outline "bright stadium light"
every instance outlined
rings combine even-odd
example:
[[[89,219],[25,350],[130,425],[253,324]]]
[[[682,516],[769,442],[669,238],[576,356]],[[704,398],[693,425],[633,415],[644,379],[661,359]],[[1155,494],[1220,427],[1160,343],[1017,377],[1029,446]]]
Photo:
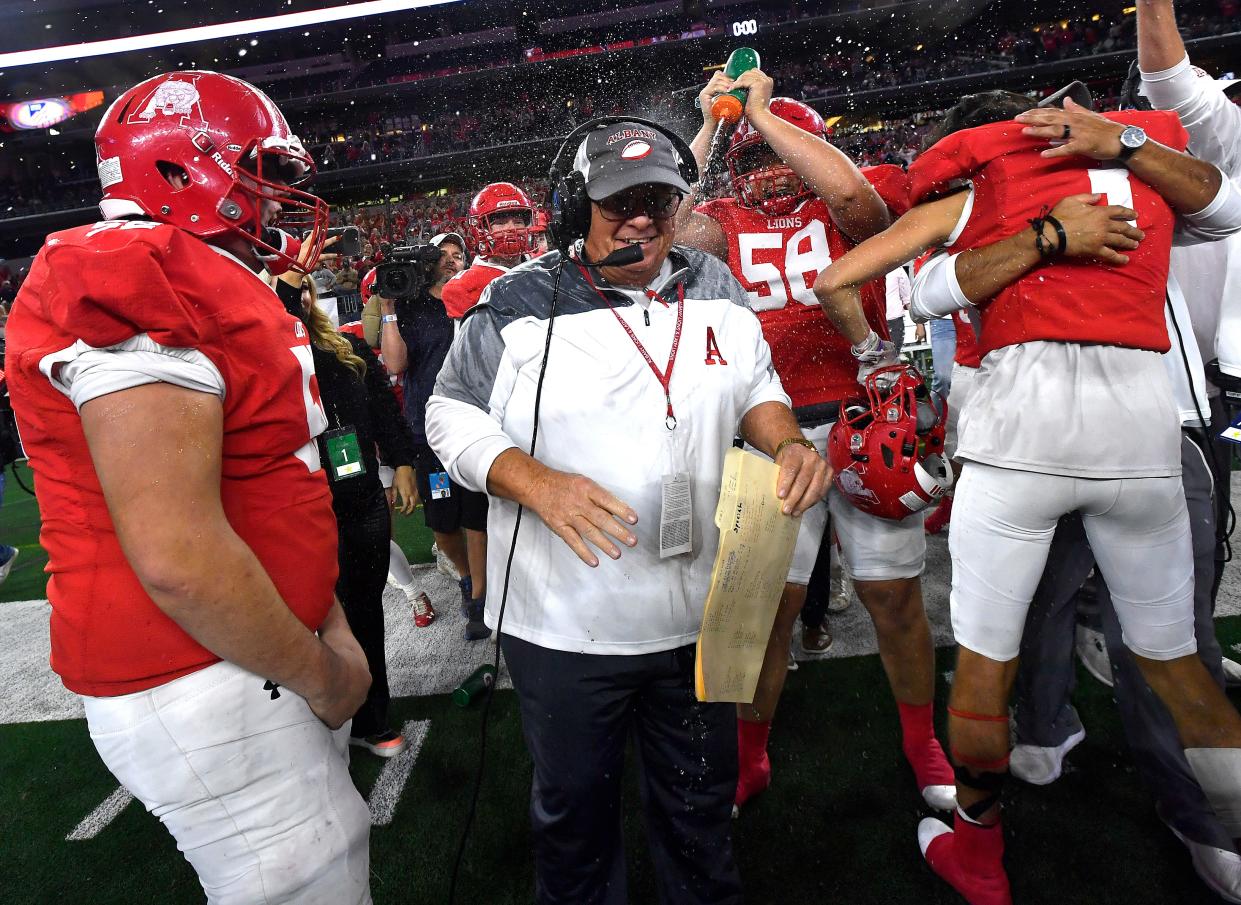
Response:
[[[212,40],[314,25],[448,4],[461,0],[368,0],[364,2],[313,10],[174,30],[157,33],[0,54],[0,71],[20,66],[63,61],[172,46],[200,41]]]

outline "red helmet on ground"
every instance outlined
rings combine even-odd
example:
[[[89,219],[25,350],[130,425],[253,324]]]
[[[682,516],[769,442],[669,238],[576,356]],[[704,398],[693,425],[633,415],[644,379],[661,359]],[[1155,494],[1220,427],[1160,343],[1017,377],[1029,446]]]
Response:
[[[918,512],[943,496],[952,486],[953,476],[943,449],[948,406],[942,398],[928,390],[918,369],[908,365],[897,365],[877,370],[865,379],[865,395],[842,400],[839,418],[828,436],[828,457],[834,471],[834,484],[856,508],[882,518],[899,520]]]
[[[306,272],[315,268],[321,246],[313,249],[304,267],[296,263],[288,243],[267,228],[276,225],[293,234],[319,226],[320,244],[325,238],[329,207],[318,197],[295,188],[314,175],[315,164],[274,104],[262,91],[234,77],[207,71],[184,71],[157,75],[124,92],[106,111],[95,134],[98,172],[104,194],[99,208],[107,220],[136,214],[178,227],[206,240],[234,233],[244,237],[260,256]],[[283,210],[278,223],[263,223],[262,199],[278,201]],[[189,179],[179,188],[166,178],[180,170]]]
[[[749,208],[757,208],[770,215],[776,216],[788,213],[812,193],[792,169],[778,159],[768,159],[773,155],[763,136],[743,116],[735,130],[725,155],[735,196],[742,205]],[[826,139],[826,123],[815,110],[802,102],[786,97],[777,97],[770,100],[769,109],[777,117],[805,131]]]
[[[530,200],[524,191],[514,184],[506,182],[497,182],[486,186],[471,200],[466,227],[474,256],[516,257],[533,250],[533,233],[534,210]],[[524,214],[524,226],[506,229],[498,234],[491,233],[491,219],[495,216],[515,212]]]

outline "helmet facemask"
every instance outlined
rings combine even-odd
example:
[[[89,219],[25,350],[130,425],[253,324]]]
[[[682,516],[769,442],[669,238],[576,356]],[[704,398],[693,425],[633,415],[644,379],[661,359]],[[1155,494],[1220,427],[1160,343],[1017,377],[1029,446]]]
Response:
[[[275,259],[297,272],[308,273],[316,268],[327,234],[329,207],[321,198],[296,187],[307,182],[315,173],[315,163],[294,136],[288,140],[272,137],[254,141],[238,156],[233,188],[221,202],[218,209],[219,217],[231,230],[245,237],[260,258],[267,260]],[[299,237],[304,234],[315,241],[309,251],[302,249],[305,259],[303,264],[274,244],[265,231],[272,226]],[[277,219],[264,224],[264,202],[276,202],[281,209]]]
[[[730,151],[728,163],[734,191],[740,203],[747,208],[758,209],[771,216],[777,216],[789,214],[811,193],[802,180],[788,165],[783,162],[767,144],[758,137],[757,141],[746,141]]]

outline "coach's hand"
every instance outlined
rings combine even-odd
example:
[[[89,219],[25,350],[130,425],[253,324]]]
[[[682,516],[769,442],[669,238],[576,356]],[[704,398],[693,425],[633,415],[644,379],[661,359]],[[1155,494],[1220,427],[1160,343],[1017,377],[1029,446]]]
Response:
[[[319,636],[324,648],[322,668],[318,670],[319,678],[315,688],[305,696],[308,704],[319,719],[331,729],[337,729],[353,716],[365,700],[371,683],[371,678],[365,655],[350,628],[340,603],[336,600],[319,628]]]
[[[807,510],[825,497],[831,477],[831,468],[818,452],[798,443],[790,443],[781,450],[775,461],[780,468],[777,484],[777,496],[784,501],[782,510],[785,515],[800,516]]]
[[[1070,98],[1065,98],[1063,109],[1053,107],[1026,111],[1015,117],[1016,121],[1024,125],[1023,134],[1048,140],[1056,146],[1042,152],[1044,159],[1080,155],[1102,161],[1115,159],[1121,152],[1120,135],[1126,128],[1125,124],[1111,120],[1076,103]]]
[[[637,512],[586,476],[546,469],[529,492],[530,506],[551,530],[557,534],[588,566],[595,567],[600,563],[587,542],[613,559],[619,559],[621,552],[612,539],[631,547],[636,546],[637,538],[626,526],[638,523]]]
[[[1121,252],[1135,250],[1145,236],[1145,232],[1128,222],[1137,220],[1136,211],[1123,206],[1098,204],[1105,198],[1100,194],[1082,194],[1065,197],[1051,210],[1051,215],[1059,220],[1068,238],[1065,254],[1070,257],[1095,258],[1114,265],[1124,265],[1130,258]],[[1050,242],[1056,242],[1052,227],[1044,226],[1044,236]]]

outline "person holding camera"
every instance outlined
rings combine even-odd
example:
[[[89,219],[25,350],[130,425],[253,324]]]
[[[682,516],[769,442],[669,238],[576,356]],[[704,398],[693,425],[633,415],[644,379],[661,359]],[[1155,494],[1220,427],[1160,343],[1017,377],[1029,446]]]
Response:
[[[457,569],[462,597],[462,608],[467,621],[464,638],[469,641],[485,640],[491,633],[483,621],[486,587],[486,543],[487,495],[470,490],[452,480],[426,440],[425,413],[427,402],[453,339],[455,327],[442,302],[443,287],[464,267],[465,241],[458,233],[442,233],[432,238],[429,243],[440,250],[440,257],[424,277],[413,281],[411,295],[398,299],[384,297],[377,289],[371,299],[378,299],[382,311],[380,345],[385,364],[393,375],[404,375],[403,408],[415,445],[414,462],[418,496],[423,502],[426,524],[433,532],[436,544]]]
[[[319,440],[321,462],[325,462],[337,524],[339,572],[336,590],[351,628],[365,654],[372,680],[366,699],[353,717],[348,743],[365,748],[380,757],[394,757],[406,749],[408,741],[388,724],[390,694],[386,668],[384,616],[382,598],[387,576],[391,528],[387,500],[379,475],[376,447],[394,472],[393,484],[399,512],[412,513],[417,497],[413,475],[414,443],[396,404],[385,370],[364,341],[353,335],[337,332],[318,302],[317,285],[313,277],[291,269],[278,276],[274,287],[286,310],[300,320],[309,334],[315,374],[329,427]]]
[[[622,779],[627,738],[636,737],[650,842],[661,903],[740,903],[741,889],[729,834],[737,774],[736,709],[733,704],[699,702],[694,693],[695,649],[719,534],[714,522],[724,460],[738,433],[779,465],[778,493],[786,515],[799,515],[824,497],[829,468],[799,428],[744,290],[718,258],[675,243],[675,214],[698,170],[687,145],[656,125],[610,117],[584,124],[567,138],[554,165],[561,209],[552,213],[559,249],[523,264],[492,282],[462,325],[427,406],[427,437],[455,480],[492,496],[488,528],[518,555],[495,558],[491,586],[508,588],[505,601],[492,596],[486,624],[502,628],[501,641],[521,707],[524,738],[535,762],[531,801],[537,902],[628,902],[621,829]],[[691,501],[692,519],[686,550],[664,541],[685,522],[661,519],[663,498],[674,493]]]

